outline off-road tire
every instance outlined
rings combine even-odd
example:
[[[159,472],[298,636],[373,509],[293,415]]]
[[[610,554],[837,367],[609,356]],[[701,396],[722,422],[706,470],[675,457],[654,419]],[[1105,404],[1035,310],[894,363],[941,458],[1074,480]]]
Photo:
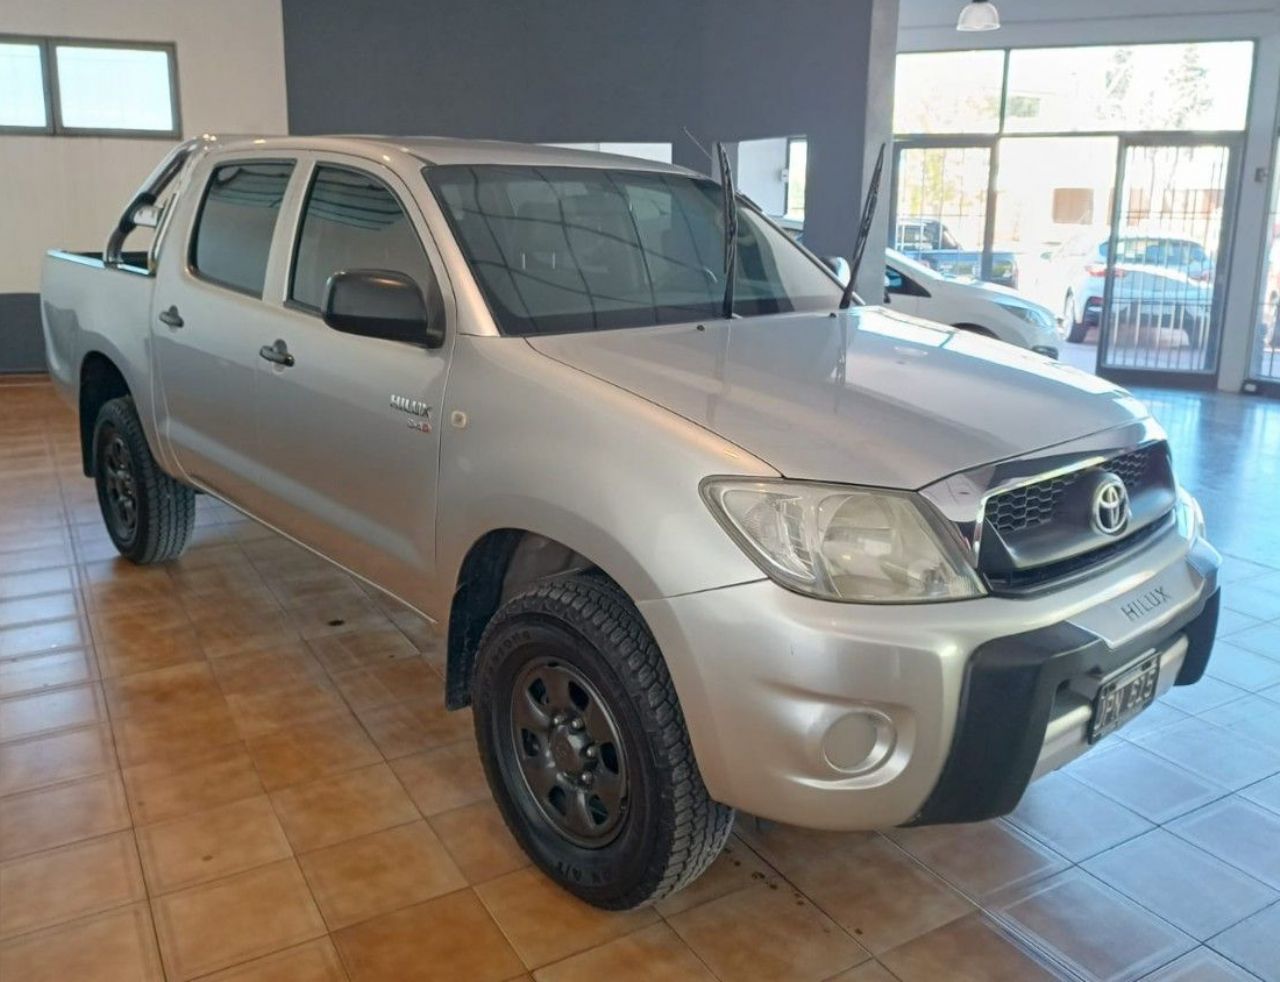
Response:
[[[526,852],[549,877],[586,902],[605,909],[631,909],[657,900],[693,882],[720,853],[731,831],[734,810],[711,800],[696,764],[678,699],[661,652],[630,599],[606,577],[588,573],[562,576],[543,581],[505,602],[493,617],[481,638],[472,686],[475,732],[490,788],[508,827]],[[510,708],[520,675],[532,662],[546,661],[548,651],[592,685],[615,720],[626,758],[629,797],[615,839],[590,849],[571,841],[547,818],[521,774]]]
[[[121,555],[138,565],[149,565],[174,559],[182,554],[192,534],[195,515],[195,493],[193,489],[164,473],[152,455],[131,397],[125,396],[106,401],[98,411],[93,434],[93,471],[100,507],[108,533]],[[133,519],[131,523],[124,518],[118,505],[113,504],[113,481],[117,487],[125,474],[131,494]]]

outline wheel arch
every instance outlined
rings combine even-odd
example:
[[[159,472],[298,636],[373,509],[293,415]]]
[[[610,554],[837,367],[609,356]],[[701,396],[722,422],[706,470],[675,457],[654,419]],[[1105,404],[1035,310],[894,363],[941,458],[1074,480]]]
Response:
[[[616,583],[613,577],[595,561],[560,540],[526,529],[509,527],[490,530],[479,537],[470,547],[461,562],[449,610],[446,645],[446,706],[451,709],[463,708],[471,703],[470,688],[479,641],[492,617],[505,601],[536,581],[565,573],[594,571]]]
[[[102,405],[112,399],[133,394],[123,373],[112,359],[100,351],[92,350],[85,354],[81,362],[78,380],[78,412],[83,474],[92,477],[93,435],[94,425]]]

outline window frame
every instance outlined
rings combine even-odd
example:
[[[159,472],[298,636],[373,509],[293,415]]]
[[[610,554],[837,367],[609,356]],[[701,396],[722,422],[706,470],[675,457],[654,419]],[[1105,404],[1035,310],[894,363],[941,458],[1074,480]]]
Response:
[[[287,270],[283,285],[284,291],[283,306],[322,320],[322,309],[294,299],[293,293],[298,257],[307,215],[307,209],[321,169],[343,170],[366,178],[382,186],[392,197],[400,208],[423,254],[432,282],[417,284],[429,306],[433,295],[444,296],[439,285],[440,279],[425,242],[414,222],[412,213],[405,203],[405,199],[386,181],[362,167],[344,162],[336,162],[322,158],[316,158],[310,162],[310,170],[297,207]]]
[[[45,124],[40,127],[0,125],[0,134],[9,135],[113,137],[131,139],[153,139],[170,141],[182,137],[180,85],[176,43],[167,41],[113,39],[0,33],[0,43],[35,45],[40,49],[45,115]],[[84,48],[108,48],[163,52],[167,59],[172,126],[169,130],[129,129],[103,127],[70,127],[63,124],[60,92],[56,59],[59,47]]]
[[[267,286],[270,281],[271,263],[275,240],[280,232],[279,223],[287,208],[290,188],[296,178],[300,161],[298,157],[253,156],[244,157],[235,156],[224,159],[212,159],[200,191],[200,198],[188,233],[185,258],[185,269],[188,275],[201,282],[261,302],[267,302]],[[261,290],[256,292],[211,276],[200,269],[195,263],[197,244],[206,204],[215,174],[224,167],[258,165],[263,164],[287,165],[291,168],[268,248],[264,284]]]

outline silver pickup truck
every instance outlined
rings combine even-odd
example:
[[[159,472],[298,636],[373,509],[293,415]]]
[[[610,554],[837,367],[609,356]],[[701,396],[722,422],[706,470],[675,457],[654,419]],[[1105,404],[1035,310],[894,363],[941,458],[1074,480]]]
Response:
[[[79,413],[84,472],[96,481],[105,523],[121,554],[141,564],[176,558],[190,537],[196,492],[213,495],[398,598],[435,622],[447,639],[447,704],[473,707],[476,737],[494,797],[518,841],[554,880],[599,907],[631,908],[683,887],[707,867],[728,838],[734,811],[833,831],[972,821],[1008,813],[1033,778],[1066,762],[1141,712],[1160,692],[1201,678],[1217,628],[1219,556],[1207,542],[1198,504],[1177,485],[1165,436],[1143,406],[1123,390],[1026,351],[861,304],[843,309],[841,285],[825,266],[743,201],[728,209],[721,184],[675,166],[558,149],[434,139],[208,137],[177,146],[139,190],[100,254],[49,253],[41,301],[51,375]]]

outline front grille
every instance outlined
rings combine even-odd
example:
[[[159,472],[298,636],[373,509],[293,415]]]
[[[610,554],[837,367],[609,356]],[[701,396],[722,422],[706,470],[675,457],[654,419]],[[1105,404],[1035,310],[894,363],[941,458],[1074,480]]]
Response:
[[[1078,471],[1014,489],[995,496],[988,501],[986,519],[995,530],[1003,535],[1014,534],[1046,524],[1053,520],[1060,504],[1067,492],[1090,471]],[[1112,458],[1099,467],[1116,474],[1125,484],[1131,496],[1143,486],[1149,473],[1153,452],[1162,444],[1152,444]]]
[[[1159,533],[1172,527],[1176,520],[1170,515],[1122,539],[1068,560],[1024,570],[1008,570],[998,574],[986,573],[988,585],[997,593],[1015,593],[1034,590],[1048,584],[1056,585],[1069,577],[1090,570],[1119,556],[1156,537]]]

